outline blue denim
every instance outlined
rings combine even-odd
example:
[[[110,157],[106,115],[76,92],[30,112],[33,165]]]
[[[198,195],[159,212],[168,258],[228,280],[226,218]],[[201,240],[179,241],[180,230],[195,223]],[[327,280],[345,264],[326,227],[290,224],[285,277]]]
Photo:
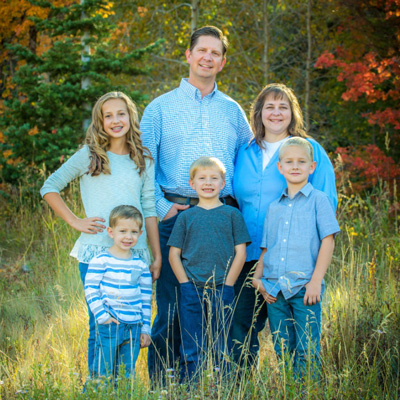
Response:
[[[89,326],[88,349],[88,367],[89,375],[93,375],[93,365],[95,354],[96,333],[96,329],[95,318],[93,314],[90,309],[89,305],[87,304],[88,309],[89,321]],[[80,262],[79,266],[80,276],[84,288],[85,283],[85,279],[87,272],[89,264]]]
[[[284,353],[288,353],[292,359],[295,376],[300,378],[304,376],[307,369],[307,363],[310,363],[311,367],[318,369],[320,362],[321,311],[321,302],[314,305],[304,305],[304,297],[306,289],[302,288],[296,295],[286,300],[280,291],[278,294],[276,303],[268,304],[268,314],[270,327],[273,338],[275,352],[280,358],[284,357]]]
[[[233,358],[236,363],[244,368],[250,369],[258,364],[259,348],[259,344],[258,333],[264,329],[268,315],[266,304],[264,300],[257,290],[253,287],[251,283],[254,272],[254,267],[258,260],[246,262],[234,286],[235,290],[236,302],[234,310],[232,329]]]
[[[107,324],[96,324],[96,351],[93,366],[95,377],[104,376],[113,376],[115,379],[119,373],[119,369],[123,363],[125,367],[125,377],[128,378],[134,374],[135,366],[140,350],[140,344],[141,324],[126,324],[122,323],[118,324],[113,323]]]
[[[205,367],[207,360],[207,354],[211,354],[213,358],[213,363],[214,367],[219,368],[222,374],[227,373],[229,367],[226,361],[229,358],[232,346],[230,334],[230,330],[232,318],[234,295],[234,289],[232,286],[220,285],[216,287],[197,287],[193,282],[187,282],[180,285],[181,296],[180,307],[180,320],[182,332],[182,336],[181,355],[183,363],[181,365],[181,382],[188,379],[197,378],[197,374],[201,369]]]
[[[162,258],[162,267],[159,279],[156,282],[156,295],[157,313],[152,327],[151,344],[148,351],[148,369],[151,382],[159,382],[160,378],[164,380],[166,368],[174,368],[180,357],[179,351],[181,340],[181,336],[178,315],[178,304],[180,296],[179,284],[172,270],[168,260],[169,256],[169,247],[167,243],[177,218],[177,215],[165,221],[160,221],[159,228],[160,243]]]

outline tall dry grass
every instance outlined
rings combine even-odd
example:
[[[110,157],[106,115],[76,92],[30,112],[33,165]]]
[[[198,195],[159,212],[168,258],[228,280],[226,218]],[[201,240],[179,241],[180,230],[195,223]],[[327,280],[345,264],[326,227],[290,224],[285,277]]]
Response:
[[[224,377],[209,364],[204,370],[197,386],[178,385],[178,372],[165,370],[167,384],[150,389],[146,364],[146,351],[141,352],[137,366],[137,378],[131,390],[123,383],[116,392],[112,392],[112,385],[101,385],[81,394],[82,386],[86,379],[87,325],[87,313],[76,261],[68,255],[78,235],[51,212],[35,193],[26,193],[22,187],[15,194],[6,188],[0,193],[1,210],[0,233],[1,237],[0,286],[0,399],[73,399],[80,398],[105,399],[111,398],[132,399],[228,399],[398,399],[400,395],[400,291],[399,287],[400,259],[398,204],[385,188],[379,187],[367,196],[353,195],[340,197],[338,217],[342,233],[337,237],[334,257],[326,278],[327,288],[323,304],[322,348],[322,372],[319,384],[310,377],[301,387],[274,354],[269,330],[261,332],[261,352],[259,369],[251,374],[239,374],[233,368],[230,377]],[[76,186],[72,186],[66,197],[68,204],[77,214],[82,213]]]

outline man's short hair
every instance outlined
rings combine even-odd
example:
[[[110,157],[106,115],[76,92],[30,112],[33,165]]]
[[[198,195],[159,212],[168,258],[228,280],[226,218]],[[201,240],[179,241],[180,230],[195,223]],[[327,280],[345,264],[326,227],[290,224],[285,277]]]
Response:
[[[192,180],[193,180],[199,168],[216,168],[219,172],[222,178],[225,179],[226,169],[222,162],[217,158],[213,157],[200,157],[191,164],[189,172],[190,178]]]
[[[290,138],[283,143],[280,148],[279,151],[278,156],[279,154],[279,160],[281,160],[283,156],[283,154],[286,148],[290,146],[296,146],[301,147],[305,149],[308,155],[311,162],[315,161],[314,160],[314,151],[312,146],[310,142],[303,138],[298,136],[295,136]]]
[[[121,205],[114,208],[111,212],[109,218],[109,225],[112,229],[117,225],[118,221],[122,219],[133,219],[137,224],[140,230],[142,229],[143,223],[143,219],[142,215],[139,210],[135,207],[130,205]]]
[[[218,39],[222,42],[222,55],[225,56],[225,54],[229,46],[229,43],[227,38],[220,29],[214,26],[204,26],[194,31],[191,36],[189,50],[192,51],[201,36],[210,36],[214,37]]]

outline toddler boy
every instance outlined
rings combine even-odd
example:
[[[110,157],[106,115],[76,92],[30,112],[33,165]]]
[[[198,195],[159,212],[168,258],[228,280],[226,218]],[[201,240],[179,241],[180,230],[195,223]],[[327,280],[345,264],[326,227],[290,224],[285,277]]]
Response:
[[[280,358],[287,351],[293,359],[294,371],[297,378],[303,376],[308,361],[318,367],[320,351],[321,301],[324,288],[324,276],[330,263],[334,248],[334,237],[340,230],[331,204],[326,194],[313,188],[308,181],[309,175],[313,173],[317,165],[313,158],[313,148],[307,140],[299,137],[292,137],[282,144],[279,150],[278,169],[287,181],[287,187],[278,200],[271,203],[266,215],[261,246],[263,250],[253,280],[253,285],[260,291],[267,303],[269,322],[273,338],[275,351]]]
[[[105,252],[93,258],[90,263],[85,281],[85,295],[90,308],[96,319],[96,348],[94,364],[94,376],[118,376],[118,370],[122,363],[125,365],[125,375],[128,379],[134,372],[135,365],[141,347],[147,347],[150,343],[150,326],[152,283],[152,278],[147,264],[139,258],[132,256],[130,249],[135,246],[142,232],[143,218],[138,209],[132,206],[122,205],[113,209],[109,218],[108,234],[114,240],[114,244]]]
[[[236,208],[225,205],[219,200],[219,195],[225,184],[225,167],[217,158],[201,157],[191,165],[189,173],[190,177],[189,184],[196,192],[199,198],[199,205],[182,212],[178,217],[169,240],[170,251],[169,260],[174,273],[180,284],[181,297],[179,311],[182,338],[181,353],[181,380],[196,378],[204,362],[206,353],[213,354],[214,366],[226,372],[227,366],[222,360],[228,358],[231,349],[230,328],[234,295],[234,285],[246,259],[246,244],[251,241],[241,213]],[[206,331],[211,333],[207,338]]]

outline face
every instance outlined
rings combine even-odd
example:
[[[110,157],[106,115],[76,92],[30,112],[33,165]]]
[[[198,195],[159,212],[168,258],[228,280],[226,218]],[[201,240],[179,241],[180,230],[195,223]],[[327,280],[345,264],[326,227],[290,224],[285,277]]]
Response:
[[[278,168],[280,172],[284,176],[288,183],[295,185],[303,185],[307,183],[309,175],[313,173],[316,166],[316,161],[312,162],[306,149],[300,146],[288,146],[284,151],[282,159],[278,163]]]
[[[190,52],[189,48],[186,52],[187,61],[190,66],[189,80],[191,79],[202,80],[206,79],[215,80],[216,76],[222,69],[225,64],[226,60],[223,56],[223,48],[222,43],[219,39],[212,36],[200,36],[195,46]]]
[[[103,127],[105,132],[107,133],[111,140],[115,139],[119,140],[122,138],[126,139],[126,135],[130,127],[130,123],[129,116],[126,104],[124,100],[120,99],[110,99],[105,102],[102,107],[103,123]]]
[[[219,170],[213,167],[206,167],[204,168],[199,168],[196,173],[193,179],[189,181],[191,188],[195,190],[199,197],[200,198],[205,198],[210,199],[214,198],[219,197],[220,191],[225,187],[225,181],[222,177]]]
[[[137,223],[134,219],[118,219],[116,226],[106,228],[109,235],[114,241],[114,245],[119,251],[126,252],[135,246],[142,232]]]
[[[262,120],[265,130],[265,139],[272,142],[280,140],[289,135],[288,128],[292,118],[292,113],[289,101],[285,94],[282,99],[276,98],[272,92],[265,100],[262,112]]]

